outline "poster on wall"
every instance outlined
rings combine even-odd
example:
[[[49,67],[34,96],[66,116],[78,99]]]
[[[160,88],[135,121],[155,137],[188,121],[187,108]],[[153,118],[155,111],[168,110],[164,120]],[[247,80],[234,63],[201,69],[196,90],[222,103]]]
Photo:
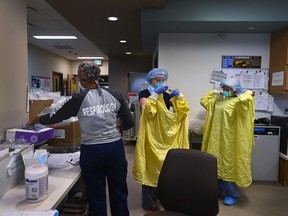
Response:
[[[222,68],[261,68],[261,56],[222,56]]]
[[[48,77],[32,76],[32,80],[31,84],[32,88],[39,88],[44,91],[50,91],[50,78]]]

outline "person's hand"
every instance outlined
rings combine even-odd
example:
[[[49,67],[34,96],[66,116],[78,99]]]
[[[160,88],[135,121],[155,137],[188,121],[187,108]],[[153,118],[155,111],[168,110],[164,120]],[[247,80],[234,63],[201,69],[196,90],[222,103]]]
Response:
[[[175,91],[174,89],[170,95],[170,99],[171,98],[175,96],[179,96],[180,95],[180,91],[177,89],[175,89]]]
[[[158,94],[163,93],[168,89],[168,86],[162,86],[158,87],[158,88],[153,91]]]
[[[39,116],[38,116],[33,119],[29,121],[25,124],[25,127],[28,128],[30,126],[32,126],[38,123],[39,123]]]
[[[220,94],[220,91],[215,89],[214,92],[214,94]]]
[[[247,90],[247,92],[251,94],[251,96],[255,96],[255,92],[251,90]]]

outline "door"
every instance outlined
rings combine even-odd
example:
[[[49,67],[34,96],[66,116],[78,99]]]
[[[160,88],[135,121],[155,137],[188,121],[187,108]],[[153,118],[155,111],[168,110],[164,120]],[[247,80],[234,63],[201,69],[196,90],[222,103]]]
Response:
[[[58,72],[54,72],[53,70],[52,74],[53,86],[53,92],[57,92],[60,91],[62,96],[64,95],[64,89],[63,78],[63,74]]]

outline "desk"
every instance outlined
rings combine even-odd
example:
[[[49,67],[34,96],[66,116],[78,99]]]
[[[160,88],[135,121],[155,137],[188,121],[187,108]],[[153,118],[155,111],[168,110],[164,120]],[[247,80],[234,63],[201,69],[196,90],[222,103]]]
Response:
[[[0,213],[4,210],[26,210],[30,209],[43,210],[48,210],[57,208],[57,207],[73,186],[81,176],[80,165],[64,169],[49,169],[48,180],[48,191],[49,195],[46,199],[39,202],[34,202],[36,203],[26,201],[25,186],[25,182],[23,181],[8,191],[0,200]]]

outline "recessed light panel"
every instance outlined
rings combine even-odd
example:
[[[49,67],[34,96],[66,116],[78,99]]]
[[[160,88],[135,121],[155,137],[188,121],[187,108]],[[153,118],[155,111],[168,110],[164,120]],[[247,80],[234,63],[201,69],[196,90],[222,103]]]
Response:
[[[33,36],[34,38],[39,39],[77,39],[77,37],[75,36]]]
[[[79,59],[87,59],[85,60],[90,59],[103,59],[103,57],[76,57]]]
[[[119,19],[116,17],[110,16],[112,17],[108,17],[108,20],[113,21],[117,21]]]

